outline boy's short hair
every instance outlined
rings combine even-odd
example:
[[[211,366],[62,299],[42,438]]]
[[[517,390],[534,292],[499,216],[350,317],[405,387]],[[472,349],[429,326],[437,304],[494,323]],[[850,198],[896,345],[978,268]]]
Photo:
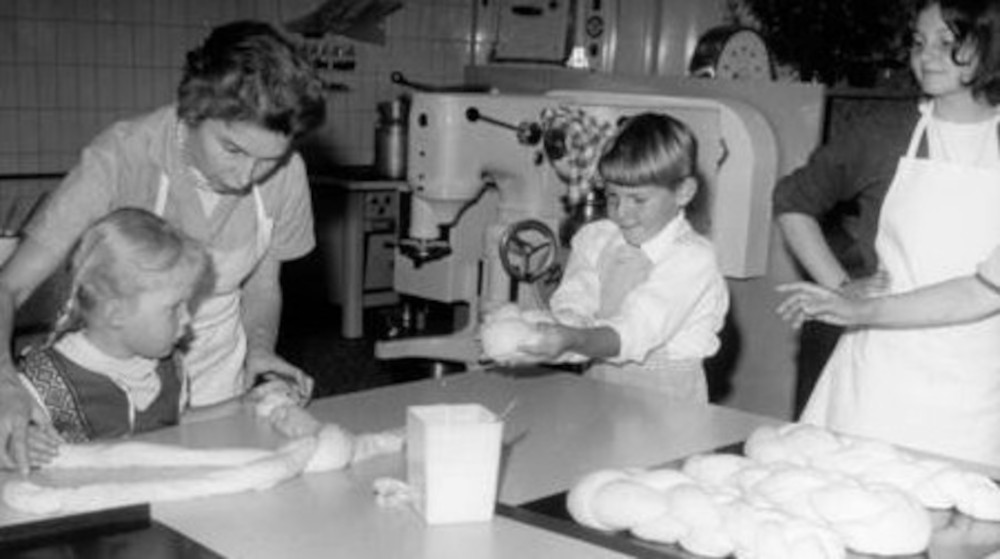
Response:
[[[694,197],[685,208],[685,212],[695,229],[703,233],[707,231],[709,225],[707,192],[698,168],[698,150],[697,139],[689,127],[679,120],[664,113],[645,112],[630,117],[623,122],[615,136],[609,141],[597,164],[597,175],[600,182],[624,187],[653,185],[675,190],[683,180],[690,178],[696,181],[697,189]]]

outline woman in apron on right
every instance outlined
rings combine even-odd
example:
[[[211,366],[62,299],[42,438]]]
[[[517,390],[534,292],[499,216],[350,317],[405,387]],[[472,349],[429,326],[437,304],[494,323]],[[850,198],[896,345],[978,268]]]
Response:
[[[920,117],[883,202],[875,244],[881,270],[888,275],[888,293],[900,293],[974,274],[1000,241],[1000,117],[995,105],[1000,99],[1000,1],[942,0],[923,2],[914,24],[910,57],[912,70],[928,98],[920,107]],[[804,411],[803,421],[965,460],[1000,465],[1000,315],[968,323],[920,328],[874,328],[850,330],[842,337]]]

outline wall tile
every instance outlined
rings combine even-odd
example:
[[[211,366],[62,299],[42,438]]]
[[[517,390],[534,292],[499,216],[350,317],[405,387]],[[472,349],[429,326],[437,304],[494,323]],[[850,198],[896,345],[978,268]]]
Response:
[[[15,75],[18,88],[17,102],[20,107],[29,108],[37,108],[38,104],[38,66],[33,66],[24,65],[16,67]]]
[[[78,44],[77,43],[79,64],[94,65],[98,63],[97,36],[97,24],[89,22],[83,22],[76,28]]]
[[[80,24],[72,21],[57,21],[53,23],[56,31],[56,62],[60,64],[71,65],[79,62],[79,47],[80,39],[78,35]]]
[[[98,95],[96,67],[92,66],[79,66],[77,69],[77,83],[79,96],[78,107],[82,110],[92,109],[97,106],[98,100]]]
[[[4,18],[0,17],[0,63],[14,62],[17,61],[17,54],[16,45],[17,37],[15,32],[16,20],[12,18]]]
[[[17,117],[17,112],[13,110],[0,109],[0,155],[8,155],[17,153],[18,122]]]
[[[0,110],[15,108],[19,106],[18,101],[18,82],[14,79],[2,79],[0,82]],[[0,63],[0,75],[7,76],[14,76],[17,67],[12,64],[4,64]]]
[[[17,153],[24,155],[37,155],[40,151],[39,119],[37,110],[22,109],[17,112],[17,136],[16,149]]]
[[[0,74],[15,77],[0,82],[0,173],[72,164],[85,143],[116,119],[172,102],[186,52],[202,41],[211,25],[242,18],[257,18],[279,23],[294,13],[307,12],[321,0],[0,0]],[[376,104],[409,91],[390,82],[389,73],[401,69],[412,80],[435,84],[459,84],[467,55],[471,0],[406,0],[404,7],[384,21],[387,43],[381,46],[358,43],[342,37],[328,37],[330,41],[354,47],[357,65],[353,71],[329,71],[329,79],[350,86],[350,92],[330,93],[330,120],[319,132],[333,164],[370,164]],[[20,133],[30,123],[32,131]]]
[[[58,92],[58,88],[59,76],[58,67],[54,65],[39,66],[38,81],[38,103],[41,108],[54,108],[59,105]]]

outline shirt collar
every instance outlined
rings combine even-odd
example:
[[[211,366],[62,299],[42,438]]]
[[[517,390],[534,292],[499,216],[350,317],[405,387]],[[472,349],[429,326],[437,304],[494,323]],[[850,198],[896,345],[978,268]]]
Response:
[[[692,229],[682,210],[653,237],[640,245],[640,248],[643,252],[651,261],[655,262],[662,258],[662,257],[678,238],[692,230]]]

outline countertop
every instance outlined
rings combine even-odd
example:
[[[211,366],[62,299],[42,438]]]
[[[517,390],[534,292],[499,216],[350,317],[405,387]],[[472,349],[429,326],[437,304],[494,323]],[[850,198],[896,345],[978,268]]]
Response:
[[[394,179],[385,177],[378,174],[372,166],[345,166],[332,168],[316,172],[310,172],[309,177],[310,186],[323,188],[332,187],[346,189],[352,191],[395,190],[406,184],[404,179]]]
[[[515,505],[565,490],[581,475],[603,467],[652,466],[742,440],[758,426],[779,421],[718,406],[680,403],[640,391],[561,373],[519,379],[492,373],[472,372],[339,396],[314,402],[309,409],[323,421],[336,422],[355,432],[376,431],[403,426],[407,405],[478,402],[499,413],[512,402],[517,402],[506,421],[499,496],[501,503]],[[405,479],[405,456],[397,454],[365,461],[345,471],[308,474],[267,491],[152,505],[153,518],[227,557],[273,557],[446,558],[623,557],[618,553],[502,517],[483,523],[430,527],[409,507],[389,508],[375,504],[372,481],[383,476]],[[238,446],[274,446],[281,441],[267,425],[247,414],[166,429],[141,437],[146,440],[197,447]],[[0,508],[0,525],[17,521],[17,514]]]

